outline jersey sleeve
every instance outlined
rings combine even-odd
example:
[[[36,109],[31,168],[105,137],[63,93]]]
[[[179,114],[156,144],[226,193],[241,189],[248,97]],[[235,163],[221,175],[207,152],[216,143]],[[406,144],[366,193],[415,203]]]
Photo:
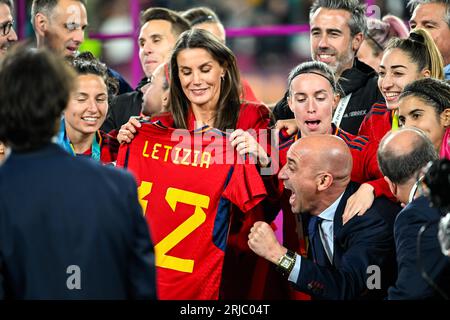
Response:
[[[358,135],[370,136],[370,134],[372,131],[371,129],[372,119],[370,111],[364,118],[360,126],[358,133]]]
[[[267,194],[263,181],[257,170],[255,165],[249,164],[236,164],[229,182],[222,195],[233,203],[243,212],[247,212],[253,208],[265,198]]]
[[[241,129],[245,131],[251,129],[253,129],[257,131],[261,129],[268,129],[270,124],[271,117],[270,115],[270,111],[267,106],[260,104],[245,103],[241,107],[239,117],[236,126],[237,129]]]
[[[126,168],[127,166],[128,151],[129,145],[127,144],[121,144],[119,148],[117,157],[117,161],[116,165],[117,167]]]
[[[386,132],[385,115],[387,113],[389,113],[389,111],[384,103],[376,103],[372,105],[372,106],[369,112],[365,117],[360,126],[358,133],[359,136],[367,136],[371,141],[375,140],[380,141],[383,136]]]
[[[378,142],[374,141],[369,141],[363,145],[360,145],[361,149],[354,148],[351,150],[354,161],[353,160],[352,180],[359,183],[367,183],[374,188],[374,196],[377,197],[384,196],[393,201],[397,201],[391,192],[387,183],[384,179],[379,167],[377,157]]]

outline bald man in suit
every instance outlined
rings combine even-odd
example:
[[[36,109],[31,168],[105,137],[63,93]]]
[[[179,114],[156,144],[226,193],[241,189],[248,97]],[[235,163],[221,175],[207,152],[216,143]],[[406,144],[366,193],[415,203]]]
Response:
[[[274,263],[279,271],[300,291],[311,295],[313,299],[367,299],[384,297],[388,286],[393,283],[395,272],[395,254],[393,236],[393,224],[400,207],[384,198],[378,198],[364,216],[356,216],[343,226],[342,216],[347,199],[356,191],[358,186],[350,181],[352,166],[352,157],[346,144],[339,137],[328,135],[315,135],[300,139],[292,145],[288,152],[287,163],[280,172],[279,177],[283,181],[285,188],[291,191],[290,204],[294,213],[301,214],[308,236],[308,256],[303,257],[282,246],[277,240],[270,226],[264,222],[256,222],[250,232],[248,244],[255,253]]]

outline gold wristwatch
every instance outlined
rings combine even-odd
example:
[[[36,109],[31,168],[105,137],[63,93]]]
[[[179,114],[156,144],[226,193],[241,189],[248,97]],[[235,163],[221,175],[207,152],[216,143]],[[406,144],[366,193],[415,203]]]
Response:
[[[296,255],[292,250],[288,250],[286,254],[281,257],[277,264],[277,269],[283,276],[288,277],[292,270],[295,264],[296,260]]]

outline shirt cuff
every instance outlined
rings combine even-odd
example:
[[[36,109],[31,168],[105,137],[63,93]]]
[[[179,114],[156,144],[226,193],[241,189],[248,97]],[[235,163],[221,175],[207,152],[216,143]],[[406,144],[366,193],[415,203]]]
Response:
[[[300,269],[301,265],[301,261],[302,257],[300,255],[296,254],[296,259],[295,264],[292,270],[289,275],[288,280],[292,282],[296,283],[298,278],[299,278]]]

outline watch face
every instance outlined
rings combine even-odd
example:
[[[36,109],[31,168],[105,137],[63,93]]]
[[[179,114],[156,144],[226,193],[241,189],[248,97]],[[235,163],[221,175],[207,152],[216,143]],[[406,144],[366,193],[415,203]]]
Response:
[[[292,261],[292,259],[290,259],[287,257],[282,257],[282,259],[280,263],[280,266],[287,269],[290,265]]]

